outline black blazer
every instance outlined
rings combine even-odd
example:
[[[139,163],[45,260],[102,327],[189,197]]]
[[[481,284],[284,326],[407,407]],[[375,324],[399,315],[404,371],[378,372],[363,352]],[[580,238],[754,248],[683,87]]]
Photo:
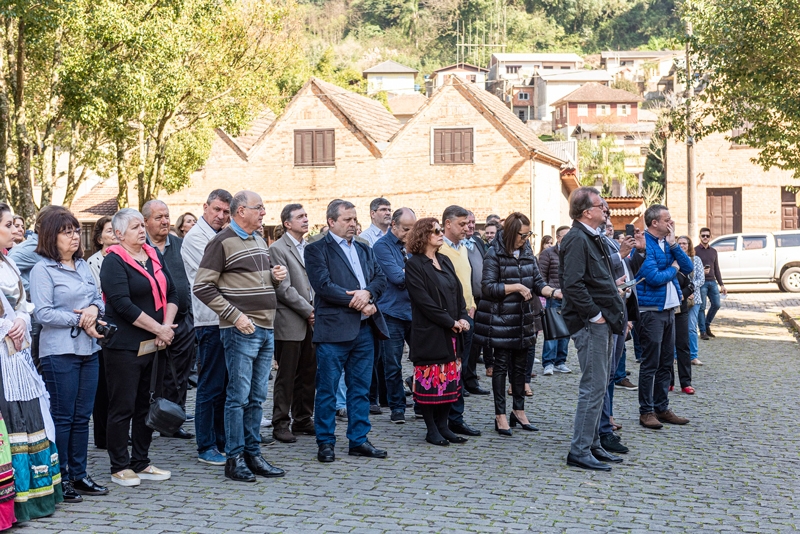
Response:
[[[413,254],[405,265],[406,287],[412,304],[412,327],[409,348],[410,360],[416,365],[440,364],[455,361],[457,354],[461,354],[463,342],[461,335],[456,335],[452,329],[455,321],[468,318],[463,290],[451,261],[444,255],[436,253],[440,267],[452,275],[456,289],[456,301],[461,309],[455,310],[445,309],[445,299],[438,280],[441,275],[435,271],[432,260],[423,254]],[[457,342],[456,353],[453,350],[452,339],[455,335]]]
[[[345,292],[359,289],[359,283],[355,273],[340,246],[328,232],[325,237],[307,246],[304,253],[305,265],[309,281],[315,293],[314,298],[315,322],[312,342],[317,343],[329,343],[353,341],[357,337],[361,324],[361,312],[349,307],[352,297]],[[385,289],[387,281],[370,247],[353,239],[353,244],[356,248],[360,261],[366,284],[366,288],[376,302]],[[385,321],[379,309],[369,320],[379,338],[385,339],[389,337]]]

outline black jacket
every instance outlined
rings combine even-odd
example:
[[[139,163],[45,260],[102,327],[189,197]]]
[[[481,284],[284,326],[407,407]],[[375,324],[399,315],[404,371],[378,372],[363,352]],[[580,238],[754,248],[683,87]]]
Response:
[[[454,361],[456,353],[461,354],[463,341],[461,335],[456,335],[452,329],[455,322],[461,319],[468,319],[468,315],[462,287],[451,262],[446,256],[437,253],[436,257],[440,267],[452,276],[456,290],[456,300],[459,304],[459,310],[447,309],[444,303],[446,299],[441,292],[439,281],[440,274],[436,272],[432,260],[423,254],[415,254],[410,257],[405,267],[406,287],[411,301],[412,311],[412,327],[409,348],[410,360],[416,365],[439,364]],[[457,343],[457,352],[454,352],[452,340],[455,335]]]
[[[558,277],[559,259],[559,245],[557,244],[546,249],[540,253],[538,260],[539,265],[542,276],[548,285],[556,289],[560,288],[560,285]]]
[[[539,296],[546,284],[539,271],[538,265],[529,243],[525,244],[518,258],[505,250],[501,232],[490,246],[484,261],[482,284],[482,296],[475,315],[475,326],[474,341],[481,346],[511,350],[528,348],[535,343],[536,332],[540,329],[539,316],[541,305],[537,296],[526,302],[518,292],[505,294],[505,285],[520,283]]]
[[[559,255],[560,262],[559,275],[563,297],[562,315],[571,333],[575,333],[589,325],[589,320],[600,313],[609,325],[613,333],[621,334],[624,328],[623,301],[617,290],[611,267],[608,252],[600,236],[591,234],[581,222],[575,220],[571,229],[564,237],[560,246]]]

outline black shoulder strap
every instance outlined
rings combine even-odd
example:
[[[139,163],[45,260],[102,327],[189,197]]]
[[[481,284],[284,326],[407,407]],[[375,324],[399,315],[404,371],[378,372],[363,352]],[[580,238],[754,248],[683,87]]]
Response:
[[[152,365],[150,387],[150,405],[155,401],[155,397],[158,367],[159,349],[157,349],[155,355]],[[177,390],[179,390],[179,386],[177,382],[177,377],[173,360],[167,351],[166,357],[169,363],[171,372],[172,379]]]

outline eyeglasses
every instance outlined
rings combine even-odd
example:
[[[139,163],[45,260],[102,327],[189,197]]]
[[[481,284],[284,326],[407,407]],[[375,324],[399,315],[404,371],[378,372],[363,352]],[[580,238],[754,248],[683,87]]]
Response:
[[[599,208],[602,210],[604,206],[603,204],[593,204],[592,207],[585,210],[583,211],[589,211],[594,208]]]
[[[72,238],[76,236],[80,237],[80,230],[78,229],[70,228],[62,231],[61,233],[67,237]]]
[[[433,231],[434,234],[437,235],[442,235],[443,233],[444,232],[440,229],[442,228],[434,228]]]
[[[702,234],[701,233],[700,238],[710,238],[710,234]]]
[[[257,206],[243,206],[244,208],[249,209],[260,211],[266,211],[264,205],[259,205]]]
[[[534,235],[533,231],[525,233],[519,232],[518,231],[518,235],[523,238],[526,239]]]

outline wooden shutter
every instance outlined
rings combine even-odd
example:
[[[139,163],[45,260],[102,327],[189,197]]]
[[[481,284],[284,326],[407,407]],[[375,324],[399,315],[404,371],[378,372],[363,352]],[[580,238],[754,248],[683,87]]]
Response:
[[[713,235],[723,235],[733,233],[739,233],[742,231],[741,194],[741,188],[724,188],[716,189],[709,188],[707,191],[707,225],[711,230]]]
[[[434,129],[433,138],[433,147],[434,151],[433,164],[473,164],[474,138],[473,128],[465,128],[463,129]]]
[[[324,130],[294,130],[294,149],[295,153],[294,160],[295,166],[335,166],[335,131],[332,129]]]

